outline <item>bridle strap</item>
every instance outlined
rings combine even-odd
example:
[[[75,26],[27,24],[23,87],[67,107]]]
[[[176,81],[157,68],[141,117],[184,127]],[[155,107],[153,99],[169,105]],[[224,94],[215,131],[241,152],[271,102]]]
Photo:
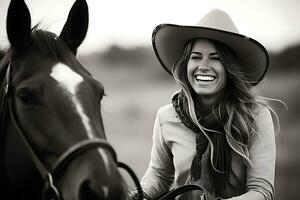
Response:
[[[12,103],[12,99],[9,98],[8,100],[9,108],[9,113],[13,123],[18,132],[21,139],[25,145],[28,150],[30,155],[32,159],[32,160],[37,168],[43,179],[46,177],[49,172],[46,168],[42,163],[35,153],[34,152],[28,141],[25,137],[19,125],[19,124],[16,119],[12,109],[13,109]]]
[[[93,138],[91,139],[87,139],[79,142],[75,144],[68,148],[68,150],[63,153],[57,160],[54,164],[53,166],[52,173],[54,176],[66,165],[75,157],[82,153],[83,152],[88,150],[93,149],[99,148],[108,150],[112,156],[115,162],[117,162],[117,156],[113,148],[106,140],[98,138]]]
[[[9,95],[10,89],[10,72],[11,68],[9,63],[6,74],[6,83],[4,95],[5,101],[7,101],[8,105],[9,114],[13,124],[26,147],[29,153],[34,164],[38,170],[41,176],[44,181],[44,188],[42,193],[43,199],[44,200],[60,200],[61,196],[58,190],[52,181],[52,176],[51,174],[42,163],[33,150],[27,139],[26,139],[24,134],[15,116],[15,111],[13,105],[13,100],[11,96]]]
[[[9,98],[10,86],[10,72],[11,70],[10,63],[7,69],[6,78],[5,94],[8,101],[8,107],[9,105],[8,111],[9,109],[9,114],[15,127],[21,138],[28,150],[31,156],[32,160],[37,168],[43,179],[46,177],[49,172],[36,155],[33,150],[28,141],[25,137],[23,132],[15,116],[14,109],[13,105],[12,98]]]

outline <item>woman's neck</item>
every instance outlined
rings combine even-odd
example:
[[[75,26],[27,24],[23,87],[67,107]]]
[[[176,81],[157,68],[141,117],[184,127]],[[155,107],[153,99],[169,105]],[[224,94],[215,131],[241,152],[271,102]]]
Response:
[[[224,93],[219,93],[221,94],[207,95],[198,95],[196,96],[196,100],[198,105],[205,110],[209,111],[210,110],[211,110],[214,105],[218,102],[223,94]]]
[[[212,107],[215,103],[217,99],[215,97],[203,96],[198,96],[197,99],[197,103],[198,101],[201,106],[202,107],[206,109],[208,109],[212,108]]]

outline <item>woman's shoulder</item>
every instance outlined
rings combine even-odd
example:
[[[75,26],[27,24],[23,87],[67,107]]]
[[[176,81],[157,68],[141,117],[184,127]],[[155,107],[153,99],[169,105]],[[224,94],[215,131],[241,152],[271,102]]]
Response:
[[[168,104],[166,105],[165,105],[159,108],[157,113],[157,117],[158,117],[161,123],[166,122],[181,122],[177,113],[174,107],[173,108],[173,104]]]
[[[271,112],[267,105],[258,105],[254,108],[253,113],[254,114],[253,116],[254,122],[255,120],[256,127],[258,130],[263,129],[266,127],[271,128],[269,127],[273,127],[273,121]]]
[[[265,141],[266,140],[272,141],[275,135],[275,129],[272,117],[272,113],[268,107],[263,105],[262,105],[255,107],[255,111],[254,114],[255,114],[254,118],[257,131],[257,136],[260,136],[257,138],[258,137],[253,137],[253,139],[256,138],[256,139],[260,138],[260,139]],[[264,138],[266,139],[263,139]]]
[[[268,107],[266,106],[268,105],[261,105],[259,104],[255,106],[253,110],[254,116],[257,119],[265,119],[263,118],[268,117],[272,114],[271,113]]]

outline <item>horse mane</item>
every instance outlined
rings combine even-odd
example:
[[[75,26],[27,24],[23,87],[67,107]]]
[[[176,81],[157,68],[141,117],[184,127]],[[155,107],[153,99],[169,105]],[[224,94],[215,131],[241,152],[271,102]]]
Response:
[[[31,30],[30,46],[33,46],[37,51],[43,55],[47,56],[64,63],[77,68],[80,71],[91,76],[90,72],[81,65],[76,58],[76,57],[66,44],[60,37],[53,33],[42,29],[38,29],[39,24],[36,24]],[[16,51],[15,49],[10,47],[6,52],[4,50],[0,50],[0,90],[2,90],[2,87],[8,65],[13,58],[18,54],[23,53],[22,51],[20,52]]]
[[[37,25],[32,28],[30,45],[34,46],[41,54],[43,54],[54,57],[55,59],[62,60],[72,60],[74,59],[72,53],[68,48],[66,44],[55,34],[46,30],[38,29],[38,25]]]

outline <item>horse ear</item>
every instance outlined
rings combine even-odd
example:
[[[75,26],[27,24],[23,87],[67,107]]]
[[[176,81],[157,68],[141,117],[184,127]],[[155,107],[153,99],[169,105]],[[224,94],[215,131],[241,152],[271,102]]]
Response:
[[[31,20],[30,13],[24,1],[25,0],[11,0],[8,10],[6,24],[7,22],[7,31],[8,39],[10,43],[13,48],[21,48],[25,46],[30,40],[31,28]]]
[[[74,54],[75,56],[77,52],[77,49],[80,45],[84,39],[86,35],[88,27],[89,14],[88,13],[88,7],[86,1],[87,0],[76,0],[76,1],[73,5],[69,13],[68,18],[60,34],[60,38],[62,38],[66,43]]]

